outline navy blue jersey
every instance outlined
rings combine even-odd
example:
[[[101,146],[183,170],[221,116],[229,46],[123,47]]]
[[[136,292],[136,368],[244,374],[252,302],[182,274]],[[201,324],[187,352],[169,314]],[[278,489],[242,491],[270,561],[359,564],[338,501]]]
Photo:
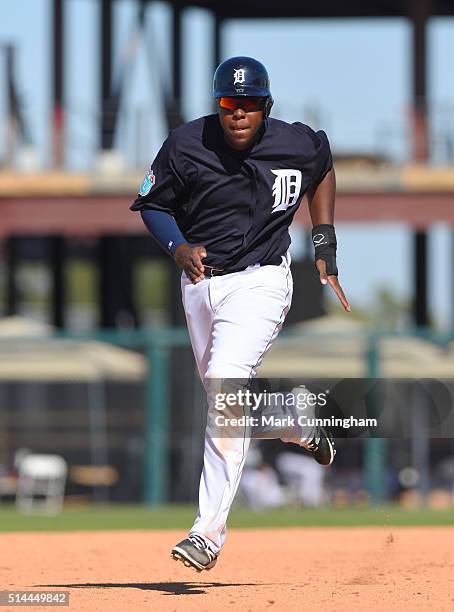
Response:
[[[185,124],[171,131],[154,161],[131,208],[134,212],[147,208],[163,211],[173,215],[187,242],[193,246],[203,245],[208,252],[203,264],[234,271],[243,269],[249,265],[267,261],[285,253],[290,245],[289,227],[305,193],[312,184],[319,182],[332,167],[332,159],[328,139],[323,131],[314,132],[310,127],[299,122],[291,124],[271,118],[265,122],[259,138],[249,149],[242,151],[233,150],[224,140],[224,134],[217,115],[210,115]]]

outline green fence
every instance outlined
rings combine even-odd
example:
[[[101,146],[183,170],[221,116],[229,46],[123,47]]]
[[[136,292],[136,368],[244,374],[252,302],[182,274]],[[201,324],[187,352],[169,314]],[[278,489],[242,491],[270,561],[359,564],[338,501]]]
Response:
[[[119,345],[127,348],[144,350],[148,360],[148,370],[146,394],[146,420],[144,466],[144,502],[149,505],[157,505],[166,501],[169,480],[168,433],[169,397],[169,377],[172,365],[169,360],[170,349],[191,346],[186,328],[161,328],[151,330],[130,330],[126,331],[108,330],[84,334],[65,333],[61,334],[64,338],[85,339],[94,339]],[[367,487],[373,502],[380,503],[384,497],[384,473],[387,441],[383,439],[371,439],[364,440],[364,462]],[[417,337],[442,346],[454,339],[453,333],[437,333],[430,330],[416,330],[400,334],[378,333],[367,334],[366,350],[364,356],[368,378],[380,378],[380,340],[387,337]],[[287,335],[284,329],[282,337]]]

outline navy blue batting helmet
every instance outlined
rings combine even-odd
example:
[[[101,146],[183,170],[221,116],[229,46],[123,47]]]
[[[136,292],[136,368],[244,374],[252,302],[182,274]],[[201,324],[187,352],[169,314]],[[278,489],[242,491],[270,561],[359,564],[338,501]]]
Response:
[[[254,58],[243,56],[238,56],[226,60],[219,65],[215,72],[213,82],[213,97],[217,99],[224,97],[253,96],[266,97],[265,112],[265,116],[268,116],[273,104],[273,100],[270,90],[270,80],[265,66],[260,62]]]

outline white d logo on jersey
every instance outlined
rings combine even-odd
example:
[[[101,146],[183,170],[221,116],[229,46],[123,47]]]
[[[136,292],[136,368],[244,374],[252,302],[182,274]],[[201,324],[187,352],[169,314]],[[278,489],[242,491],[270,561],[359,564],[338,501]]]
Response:
[[[276,177],[272,189],[272,193],[274,197],[274,203],[272,207],[272,211],[273,213],[278,211],[285,210],[296,203],[299,197],[302,179],[302,174],[299,170],[293,169],[287,169],[283,170],[270,170]]]
[[[239,83],[240,84],[244,84],[245,80],[245,70],[243,69],[234,69],[234,85]]]

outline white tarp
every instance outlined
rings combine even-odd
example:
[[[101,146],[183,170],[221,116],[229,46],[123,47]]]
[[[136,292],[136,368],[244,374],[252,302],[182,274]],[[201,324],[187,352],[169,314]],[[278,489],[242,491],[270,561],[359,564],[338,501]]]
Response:
[[[52,337],[53,328],[47,325],[18,317],[10,317],[0,320],[0,381],[47,381],[51,382],[62,381],[77,381],[84,382],[100,380],[139,381],[145,378],[147,371],[147,361],[141,354],[108,343],[96,341],[84,341]]]
[[[259,376],[289,378],[305,377],[316,378],[362,378],[368,376],[368,352],[369,348],[368,335],[374,330],[359,321],[340,316],[327,316],[305,323],[295,325],[277,339],[260,368]],[[451,343],[445,348],[417,337],[396,335],[381,338],[378,342],[379,356],[379,377],[398,378],[454,378],[454,347]]]

